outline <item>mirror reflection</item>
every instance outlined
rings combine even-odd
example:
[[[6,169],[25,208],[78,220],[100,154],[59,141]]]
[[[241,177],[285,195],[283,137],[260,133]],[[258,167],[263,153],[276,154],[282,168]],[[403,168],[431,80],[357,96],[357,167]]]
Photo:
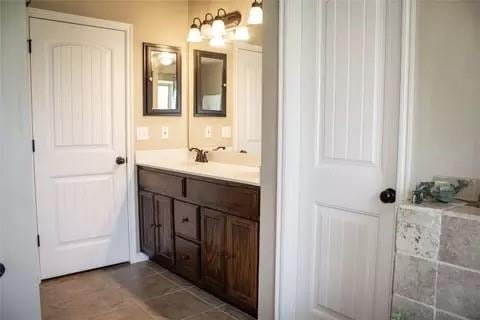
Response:
[[[222,53],[195,50],[195,85],[196,97],[195,116],[226,116],[226,55]]]
[[[145,43],[144,46],[145,55],[144,86],[145,98],[144,115],[181,115],[181,58],[179,48],[169,46],[149,44]]]
[[[154,51],[151,53],[152,69],[152,80],[153,86],[157,88],[152,91],[153,95],[153,103],[152,108],[156,110],[172,110],[176,109],[177,80],[176,77],[176,55],[169,52],[160,52]]]

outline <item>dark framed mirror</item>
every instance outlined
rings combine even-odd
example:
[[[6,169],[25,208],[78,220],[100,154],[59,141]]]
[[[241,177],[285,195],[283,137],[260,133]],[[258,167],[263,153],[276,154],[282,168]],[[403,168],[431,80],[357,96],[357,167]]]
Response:
[[[180,116],[182,112],[181,99],[181,74],[182,70],[181,61],[181,53],[180,48],[171,46],[143,43],[144,59],[144,82],[144,115],[161,116]]]
[[[226,117],[226,70],[227,58],[226,54],[221,53],[204,51],[198,50],[194,50],[194,73],[195,81],[194,88],[195,99],[194,116],[207,116]]]

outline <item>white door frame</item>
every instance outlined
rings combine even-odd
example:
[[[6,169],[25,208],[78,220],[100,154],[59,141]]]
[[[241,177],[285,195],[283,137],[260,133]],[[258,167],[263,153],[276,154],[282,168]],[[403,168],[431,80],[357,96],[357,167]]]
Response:
[[[111,29],[121,31],[125,33],[126,52],[126,69],[126,129],[127,171],[127,204],[129,237],[129,259],[131,263],[142,261],[148,259],[143,253],[139,252],[138,229],[136,202],[136,185],[135,164],[133,138],[134,126],[133,120],[134,116],[132,88],[133,60],[133,50],[132,45],[133,27],[131,24],[81,16],[34,8],[28,8],[27,15],[27,28],[29,28],[28,24],[31,17],[36,18],[96,27]],[[30,70],[30,60],[29,63],[29,79],[31,79]]]
[[[233,126],[232,130],[233,134],[232,139],[233,139],[232,143],[234,151],[238,151],[239,145],[238,137],[239,129],[239,119],[238,114],[239,108],[237,91],[238,83],[237,73],[238,67],[238,50],[246,50],[260,53],[264,52],[261,46],[247,43],[240,42],[236,42],[233,46],[233,58],[234,62],[233,69],[233,74],[235,75],[234,80],[233,92],[234,98],[235,104],[234,102]]]
[[[279,33],[279,95],[278,124],[277,221],[275,292],[275,319],[295,319],[296,307],[298,240],[299,195],[300,185],[300,144],[301,127],[300,123],[301,107],[301,65],[302,1],[280,0]],[[410,172],[412,148],[413,112],[413,99],[414,41],[415,0],[402,0],[402,40],[401,95],[399,119],[398,159],[397,176],[397,203],[404,201],[407,196],[407,192],[410,181]],[[393,260],[392,262],[392,285],[393,283]]]

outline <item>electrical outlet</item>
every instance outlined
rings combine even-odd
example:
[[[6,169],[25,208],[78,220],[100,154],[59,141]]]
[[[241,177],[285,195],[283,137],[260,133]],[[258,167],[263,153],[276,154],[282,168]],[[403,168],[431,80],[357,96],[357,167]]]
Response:
[[[148,140],[149,138],[149,128],[147,127],[137,127],[137,141]]]
[[[161,139],[168,139],[169,137],[169,127],[167,126],[162,126],[161,131]]]
[[[205,137],[207,138],[211,138],[212,136],[212,130],[211,126],[207,126],[209,125],[205,126]]]
[[[222,138],[231,138],[231,127],[229,126],[224,126],[226,127],[222,127]]]

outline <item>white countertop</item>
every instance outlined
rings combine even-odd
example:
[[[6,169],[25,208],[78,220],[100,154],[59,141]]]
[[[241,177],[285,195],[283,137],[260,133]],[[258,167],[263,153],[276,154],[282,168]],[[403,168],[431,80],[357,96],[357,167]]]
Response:
[[[173,150],[165,150],[137,151],[135,160],[137,165],[181,173],[188,174],[240,183],[256,186],[260,186],[260,168],[256,166],[225,163],[210,161],[207,163],[199,163],[194,161],[195,154],[191,153],[184,149],[177,149]]]

